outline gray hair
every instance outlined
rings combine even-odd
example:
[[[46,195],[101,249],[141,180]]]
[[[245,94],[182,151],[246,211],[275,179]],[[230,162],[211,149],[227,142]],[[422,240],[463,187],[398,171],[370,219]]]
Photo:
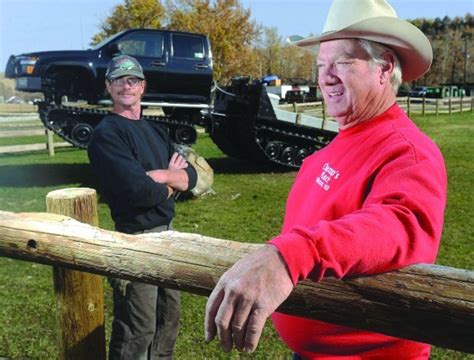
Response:
[[[370,58],[372,58],[368,61],[374,65],[386,65],[387,61],[381,56],[387,52],[393,55],[394,61],[394,68],[390,80],[394,93],[397,94],[399,88],[402,82],[402,71],[400,63],[398,58],[395,52],[390,48],[386,46],[376,42],[364,39],[357,39]]]

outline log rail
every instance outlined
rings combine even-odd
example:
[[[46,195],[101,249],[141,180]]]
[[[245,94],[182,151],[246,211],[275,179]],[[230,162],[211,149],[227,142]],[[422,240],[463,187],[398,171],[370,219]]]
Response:
[[[209,295],[219,278],[234,262],[261,245],[244,243],[173,231],[133,236],[99,229],[64,216],[40,213],[13,213],[0,211],[0,255],[17,259],[64,267],[102,275],[113,276],[166,286],[205,296]],[[474,272],[470,271],[433,265],[419,264],[397,271],[369,277],[361,277],[343,280],[328,278],[318,283],[302,281],[278,310],[281,312],[382,333],[389,335],[429,343],[437,346],[474,354]]]

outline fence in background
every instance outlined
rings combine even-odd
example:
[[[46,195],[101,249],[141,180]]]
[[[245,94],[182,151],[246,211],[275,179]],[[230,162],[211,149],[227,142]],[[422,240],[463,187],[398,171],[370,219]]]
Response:
[[[466,112],[474,112],[474,97],[445,98],[439,99],[429,98],[397,97],[397,103],[405,110],[408,115],[419,115],[423,116],[430,115],[449,115]],[[277,106],[282,109],[299,113],[304,113],[309,115],[326,119],[328,116],[323,101],[317,102],[282,104]]]
[[[56,148],[73,146],[67,142],[54,142],[53,132],[44,128],[36,112],[38,108],[34,105],[26,104],[0,104],[0,138],[28,137],[33,136],[44,136],[45,141],[42,143],[16,145],[10,145],[0,146],[0,154],[44,150],[48,150],[50,156],[54,156]]]
[[[14,104],[0,103],[0,115],[3,113],[36,113],[37,111],[37,106],[32,104]]]

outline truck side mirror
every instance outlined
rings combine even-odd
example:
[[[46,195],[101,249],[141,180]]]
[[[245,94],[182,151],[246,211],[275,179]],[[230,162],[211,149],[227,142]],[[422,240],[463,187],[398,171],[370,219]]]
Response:
[[[106,50],[109,55],[112,56],[116,55],[121,53],[121,48],[120,43],[113,43],[109,45],[108,45]]]

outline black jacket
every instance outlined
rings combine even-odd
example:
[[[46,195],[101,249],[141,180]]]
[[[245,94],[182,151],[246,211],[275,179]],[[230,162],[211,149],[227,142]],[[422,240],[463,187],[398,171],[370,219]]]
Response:
[[[99,124],[94,130],[88,149],[89,159],[95,173],[98,177],[102,195],[110,207],[116,230],[127,233],[133,233],[158,226],[170,224],[175,213],[174,200],[168,197],[168,191],[166,185],[156,183],[145,173],[151,170],[168,168],[169,161],[174,151],[172,143],[165,128],[143,119],[137,120],[131,120],[116,114],[110,113]],[[189,190],[195,186],[197,178],[195,169],[189,164],[186,170],[189,178]]]

